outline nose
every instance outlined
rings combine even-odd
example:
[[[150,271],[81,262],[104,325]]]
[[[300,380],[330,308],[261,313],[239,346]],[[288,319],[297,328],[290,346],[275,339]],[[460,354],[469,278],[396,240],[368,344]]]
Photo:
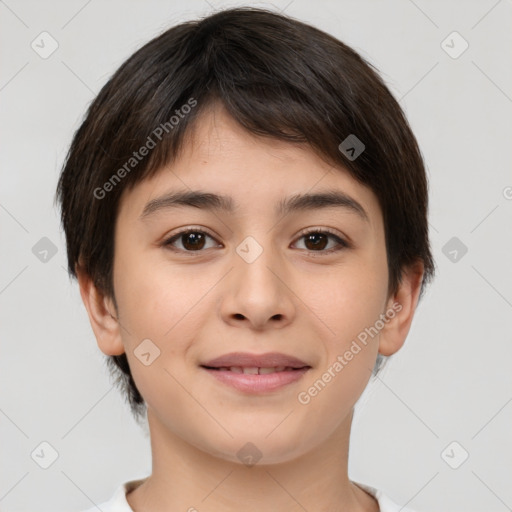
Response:
[[[291,323],[297,311],[293,301],[293,285],[290,271],[284,265],[281,258],[269,248],[263,248],[262,252],[254,260],[247,258],[243,251],[233,253],[233,267],[223,284],[221,312],[224,321],[234,326],[247,326],[255,330],[263,330],[271,328],[282,328]]]

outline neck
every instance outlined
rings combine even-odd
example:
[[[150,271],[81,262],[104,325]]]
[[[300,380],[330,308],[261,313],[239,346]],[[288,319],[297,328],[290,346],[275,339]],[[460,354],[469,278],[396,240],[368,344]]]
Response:
[[[274,464],[257,464],[250,466],[225,460],[199,449],[172,433],[148,409],[148,416],[153,461],[152,474],[146,481],[126,497],[133,512],[175,510],[210,512],[239,512],[241,503],[245,512],[254,512],[264,510],[276,510],[282,512],[305,510],[309,512],[378,512],[379,508],[374,498],[348,480],[348,452],[352,412],[325,443],[314,450],[290,461]]]

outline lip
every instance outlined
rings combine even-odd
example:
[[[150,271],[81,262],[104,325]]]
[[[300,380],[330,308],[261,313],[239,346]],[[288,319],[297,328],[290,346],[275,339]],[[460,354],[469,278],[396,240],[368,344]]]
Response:
[[[300,380],[311,367],[301,360],[292,356],[276,352],[263,354],[254,354],[237,352],[224,355],[211,360],[199,366],[217,380],[242,392],[250,394],[259,394],[277,390]],[[226,370],[231,367],[244,368],[267,368],[286,367],[283,371],[266,374],[247,374]]]
[[[222,370],[210,369],[203,367],[204,370],[217,380],[238,390],[245,393],[258,394],[277,390],[285,386],[298,381],[310,368],[309,366],[300,369],[288,370],[267,374],[249,374],[237,373],[227,370]]]
[[[309,365],[305,362],[295,357],[276,352],[272,352],[261,354],[254,354],[243,352],[235,352],[223,355],[202,364],[200,366],[213,368],[232,367],[253,367],[266,368],[284,366],[284,367],[301,368]]]

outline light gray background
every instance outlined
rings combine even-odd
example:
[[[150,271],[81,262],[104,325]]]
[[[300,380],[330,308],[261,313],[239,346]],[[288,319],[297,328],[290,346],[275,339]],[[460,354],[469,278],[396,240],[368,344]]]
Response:
[[[512,510],[512,394],[511,275],[512,235],[511,113],[512,109],[512,4],[510,0],[454,1],[274,1],[274,8],[309,22],[346,42],[377,66],[407,114],[428,166],[431,195],[430,224],[438,275],[418,309],[408,341],[360,401],[353,429],[350,466],[350,478],[381,488],[397,502],[425,512],[497,512]],[[64,240],[52,202],[59,171],[72,136],[88,105],[112,73],[138,47],[171,25],[239,2],[190,1],[26,1],[0,0],[0,58],[1,179],[0,202],[1,241],[0,290],[1,353],[0,430],[2,445],[0,477],[0,511],[78,511],[109,498],[120,482],[145,476],[151,471],[149,443],[110,381],[75,284],[68,281]],[[51,444],[60,455],[53,465],[43,470],[30,456],[43,440]],[[48,31],[60,46],[48,59],[42,59],[30,46],[42,31]],[[454,440],[470,454],[458,469],[452,469],[440,454]],[[449,57],[441,43],[455,30],[470,44],[459,58]],[[49,237],[58,251],[44,263],[31,250],[42,237]],[[454,263],[442,251],[450,238],[457,237],[469,250]],[[457,462],[461,448],[448,451],[448,460]],[[446,42],[456,52],[462,43],[450,37]]]

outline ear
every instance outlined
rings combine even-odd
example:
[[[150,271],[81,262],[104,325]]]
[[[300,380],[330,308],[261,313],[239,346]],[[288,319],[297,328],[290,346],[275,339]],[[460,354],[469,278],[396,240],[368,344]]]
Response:
[[[87,311],[93,331],[97,340],[98,346],[103,353],[107,355],[119,355],[125,352],[121,337],[120,329],[120,325],[116,317],[117,313],[112,299],[105,296],[94,284],[90,276],[77,265],[76,270],[82,299]]]
[[[389,356],[395,353],[403,346],[411,326],[413,318],[419,298],[424,270],[423,262],[419,261],[403,270],[402,275],[402,281],[397,292],[388,299],[386,310],[389,314],[384,313],[389,319],[388,321],[380,332],[379,347],[379,353],[385,356]],[[391,319],[392,312],[396,313]]]

